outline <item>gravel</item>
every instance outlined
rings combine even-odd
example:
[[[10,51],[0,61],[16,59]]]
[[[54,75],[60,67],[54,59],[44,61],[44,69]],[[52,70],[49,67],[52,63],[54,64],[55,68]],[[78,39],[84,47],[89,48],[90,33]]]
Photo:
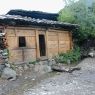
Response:
[[[81,70],[79,71],[75,71],[72,73],[51,73],[43,75],[39,75],[39,73],[37,76],[37,73],[31,72],[31,71],[25,74],[21,77],[19,78],[15,81],[9,82],[11,81],[0,80],[0,95],[95,95],[95,58],[87,58],[85,59],[81,62],[80,63],[79,65],[78,63],[78,67],[81,67]]]
[[[23,94],[24,95],[95,95],[95,58],[88,58],[84,60],[78,65],[78,66],[82,68],[82,70],[78,71],[76,71],[70,74],[71,73],[61,73],[61,74],[56,76],[52,78],[47,79],[43,81],[34,87],[32,88],[26,89]]]

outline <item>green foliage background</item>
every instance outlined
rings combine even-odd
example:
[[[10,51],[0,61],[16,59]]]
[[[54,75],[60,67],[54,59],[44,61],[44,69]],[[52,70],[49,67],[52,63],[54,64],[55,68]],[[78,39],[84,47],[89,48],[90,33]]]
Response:
[[[79,0],[79,1],[74,3],[74,2],[64,7],[59,13],[59,15],[58,20],[64,22],[68,22],[76,24],[79,24],[80,26],[79,30],[77,31],[73,31],[74,37],[79,44],[84,40],[89,38],[90,37],[95,37],[95,0],[91,0],[92,3],[87,2],[87,0]]]

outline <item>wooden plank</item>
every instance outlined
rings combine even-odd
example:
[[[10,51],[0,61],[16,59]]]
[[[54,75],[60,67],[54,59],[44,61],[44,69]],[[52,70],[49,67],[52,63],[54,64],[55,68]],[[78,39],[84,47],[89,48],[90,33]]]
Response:
[[[9,58],[10,62],[20,62],[31,61],[36,60],[36,49],[30,49],[24,48],[22,49],[15,49],[13,50],[9,49],[9,56],[10,54]]]
[[[32,61],[36,60],[36,49],[24,49],[24,61],[29,61],[27,62]]]
[[[71,32],[69,33],[70,39],[70,48],[73,49],[73,44],[72,33]]]
[[[55,36],[48,36],[48,40],[51,41],[58,41],[58,39],[57,35]]]
[[[57,32],[55,31],[49,31],[48,34],[48,36],[57,36]]]
[[[56,32],[54,31],[50,32],[49,30],[48,34],[49,32],[48,39],[48,51],[49,55],[48,53],[49,57],[52,57],[58,54],[58,34],[56,30]]]
[[[60,32],[59,34],[58,32],[59,38],[59,53],[65,52],[71,49],[71,38],[70,40],[71,34],[70,36],[69,32]]]
[[[15,32],[16,30],[16,35],[19,36],[35,36],[35,31],[33,30],[22,30],[18,29],[20,30],[16,29]]]
[[[58,43],[58,55],[59,53],[59,33],[57,31]]]
[[[39,58],[40,56],[39,47],[39,43],[38,34],[38,30],[36,28],[36,58]]]
[[[46,30],[46,55],[48,59],[48,30]]]
[[[22,56],[23,58],[22,54],[22,50],[13,50],[9,49],[9,53],[10,57],[9,55],[9,61],[12,62],[22,62],[23,60]]]
[[[8,37],[15,37],[16,36],[15,32],[15,28],[13,29],[5,29],[6,33]]]
[[[6,37],[8,46],[9,49],[13,49],[18,48],[18,39],[17,41],[18,37]]]
[[[48,41],[48,48],[58,48],[58,41]]]
[[[36,39],[35,41],[36,37],[29,37],[31,36],[27,37],[26,35],[26,44],[27,48],[36,48]]]

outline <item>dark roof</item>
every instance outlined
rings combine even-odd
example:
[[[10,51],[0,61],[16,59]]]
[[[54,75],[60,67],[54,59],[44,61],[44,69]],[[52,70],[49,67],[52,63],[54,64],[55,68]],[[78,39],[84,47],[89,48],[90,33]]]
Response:
[[[13,26],[24,26],[28,27],[33,26],[39,26],[47,28],[50,27],[48,28],[53,28],[68,29],[69,30],[74,29],[80,27],[76,24],[65,23],[61,22],[52,20],[41,18],[43,19],[38,18],[37,20],[37,18],[33,18],[28,16],[16,15],[17,14],[13,15],[5,14],[7,15],[1,15],[0,18],[0,25],[8,26],[6,25]]]
[[[19,10],[11,10],[6,14],[13,15],[19,15],[23,17],[29,17],[37,19],[44,19],[57,21],[58,14],[56,13],[49,13],[38,11],[33,11]]]

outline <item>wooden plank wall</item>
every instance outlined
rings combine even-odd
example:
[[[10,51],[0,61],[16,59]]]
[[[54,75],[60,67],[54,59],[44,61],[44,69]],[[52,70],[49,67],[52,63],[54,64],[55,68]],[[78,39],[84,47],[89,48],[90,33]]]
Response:
[[[9,58],[11,62],[18,62],[27,61],[31,61],[36,59],[36,34],[35,30],[30,30],[26,29],[28,30],[17,28],[12,28],[10,29],[6,29],[7,37],[8,48],[10,52],[9,54],[10,54]],[[24,48],[19,48],[18,43],[19,36],[25,36],[26,42],[26,47]]]
[[[58,54],[58,33],[55,31],[49,31],[48,34],[48,56],[51,57]]]
[[[70,34],[68,31],[66,31],[58,33],[59,39],[59,53],[66,52],[71,49],[71,45],[70,47],[71,43],[71,39]]]
[[[4,31],[7,33],[7,38],[8,48],[10,52],[9,61],[12,62],[16,62],[31,61],[35,60],[36,58],[40,58],[39,43],[39,34],[43,34],[45,36],[46,48],[46,57],[48,57],[49,58],[62,52],[65,52],[71,49],[72,45],[72,41],[71,34],[69,31],[63,31],[48,29],[50,30],[41,29],[43,30],[35,28],[34,29],[30,28],[20,27],[11,27],[13,28],[8,28]],[[25,36],[26,42],[26,47],[24,48],[19,48],[18,44],[18,40],[19,36]]]
[[[64,51],[64,53],[71,49],[72,45],[71,47],[72,43],[72,40],[71,35],[69,31],[62,31],[54,30],[56,31],[50,30],[49,29],[48,36],[48,57],[51,57],[60,53],[63,53]]]

